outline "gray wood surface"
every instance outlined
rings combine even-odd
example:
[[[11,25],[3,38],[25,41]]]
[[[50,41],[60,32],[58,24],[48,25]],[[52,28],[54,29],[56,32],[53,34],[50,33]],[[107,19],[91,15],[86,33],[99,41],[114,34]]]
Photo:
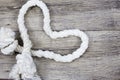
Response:
[[[51,21],[52,29],[54,30],[61,31],[59,30],[74,29],[79,29],[85,31],[88,35],[90,39],[90,42],[89,47],[84,55],[80,58],[70,63],[64,63],[56,62],[53,60],[46,59],[44,58],[40,58],[34,57],[34,60],[37,66],[39,75],[41,76],[43,80],[120,80],[120,1],[118,0],[43,0],[48,6],[50,10],[51,17],[52,23]],[[71,54],[74,50],[78,48],[81,41],[76,37],[72,36],[65,38],[61,38],[53,40],[45,34],[42,28],[43,22],[43,15],[41,11],[38,7],[34,7],[36,8],[31,8],[27,15],[25,16],[26,18],[26,25],[29,31],[30,37],[34,45],[33,46],[34,49],[40,49],[53,51],[60,54],[64,55],[67,54]],[[0,0],[0,27],[8,27],[15,31],[17,34],[17,39],[20,39],[18,31],[17,22],[16,23],[17,19],[18,12],[21,7],[27,0]],[[5,56],[1,54],[0,55],[0,78],[8,78],[8,75],[12,67],[15,63],[15,55],[11,56]]]

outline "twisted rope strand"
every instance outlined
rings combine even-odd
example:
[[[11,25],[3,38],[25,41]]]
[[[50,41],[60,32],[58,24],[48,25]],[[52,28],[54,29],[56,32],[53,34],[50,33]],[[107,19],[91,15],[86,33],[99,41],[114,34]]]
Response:
[[[35,65],[32,56],[43,57],[51,59],[54,59],[55,61],[62,62],[70,62],[81,56],[85,52],[88,47],[89,40],[87,36],[84,32],[77,29],[65,30],[57,32],[58,31],[52,31],[50,24],[50,17],[49,10],[44,2],[37,0],[30,0],[25,4],[23,5],[19,12],[17,23],[18,21],[18,24],[19,30],[21,34],[21,38],[22,38],[24,44],[23,47],[19,45],[18,44],[17,40],[15,40],[14,36],[14,32],[13,32],[9,29],[3,29],[3,27],[0,31],[0,37],[2,37],[2,40],[0,40],[0,46],[2,53],[7,55],[12,53],[14,50],[20,53],[21,53],[16,56],[17,62],[14,66],[10,74],[10,77],[14,78],[16,80],[20,80],[20,74],[22,75],[22,79],[24,80],[28,79],[35,80],[41,80],[39,76],[38,77],[36,67]],[[44,21],[43,19],[44,25],[43,23],[43,28],[45,32],[49,37],[53,39],[66,37],[71,36],[69,35],[75,36],[80,38],[82,42],[80,45],[80,47],[71,54],[65,55],[63,56],[59,54],[57,54],[51,51],[35,50],[31,50],[32,44],[31,40],[29,39],[29,35],[28,35],[26,27],[24,23],[25,23],[24,19],[24,15],[26,14],[28,9],[33,6],[37,6],[42,9],[42,10],[44,17]],[[8,34],[4,33],[6,32],[10,34]],[[4,36],[6,37],[3,37]],[[13,44],[10,44],[11,43]],[[5,47],[6,46],[8,47]]]

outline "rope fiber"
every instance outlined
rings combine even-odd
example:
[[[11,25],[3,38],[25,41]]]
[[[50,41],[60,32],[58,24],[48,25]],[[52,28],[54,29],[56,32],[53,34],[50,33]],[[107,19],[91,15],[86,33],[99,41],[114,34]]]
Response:
[[[22,54],[17,54],[16,58],[17,62],[16,63],[13,67],[9,75],[9,77],[14,79],[15,80],[19,80],[21,79],[26,80],[30,79],[31,80],[41,80],[40,76],[37,75],[36,65],[34,63],[32,56],[42,57],[52,59],[59,62],[70,62],[80,57],[85,52],[88,47],[89,40],[87,36],[84,32],[77,29],[65,30],[57,32],[58,31],[52,31],[50,24],[50,17],[49,10],[44,2],[37,0],[30,0],[25,4],[23,5],[19,12],[18,19],[17,21],[20,34],[24,44],[23,47],[18,44],[18,40],[15,40],[15,34],[11,29],[7,28],[1,27],[0,32],[0,48],[2,53],[6,55],[14,54],[12,53],[15,51],[20,53]],[[63,55],[57,54],[51,51],[35,50],[31,50],[32,46],[32,43],[30,39],[29,40],[29,35],[28,35],[26,27],[24,23],[25,23],[24,19],[25,15],[30,7],[34,7],[32,6],[37,6],[42,9],[42,10],[44,17],[44,23],[43,28],[45,32],[50,38],[54,39],[58,38],[62,38],[70,36],[70,35],[75,36],[80,38],[82,42],[80,45],[80,47],[71,54],[65,55]],[[21,74],[21,78],[20,76]]]

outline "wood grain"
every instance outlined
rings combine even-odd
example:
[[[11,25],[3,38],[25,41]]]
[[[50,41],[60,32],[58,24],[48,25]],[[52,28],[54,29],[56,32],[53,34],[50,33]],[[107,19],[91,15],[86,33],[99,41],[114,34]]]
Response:
[[[44,2],[46,2],[50,10],[51,16],[52,23],[51,21],[51,23],[53,30],[60,30],[77,28],[83,30],[92,30],[90,31],[97,30],[120,30],[120,26],[119,28],[120,22],[119,24],[120,18],[119,20],[120,15],[119,6],[118,6],[120,2],[117,0],[101,0],[103,1],[95,0],[70,0],[66,1],[58,0],[60,1],[49,0],[51,1],[44,0]],[[3,26],[12,28],[14,30],[18,30],[17,25],[17,21],[16,23],[18,12],[21,7],[27,0],[26,1],[20,0],[11,0],[7,1],[1,0],[0,7],[0,16],[1,22],[0,26]],[[42,30],[42,24],[43,16],[41,10],[38,9],[40,8],[32,8],[32,9],[29,13],[26,18],[26,25],[29,26],[29,30]],[[63,24],[63,23],[67,23],[68,24]],[[31,23],[33,24],[30,24]]]
[[[62,63],[56,62],[53,60],[42,58],[40,58],[34,57],[34,60],[37,66],[39,75],[42,76],[42,80],[120,80],[120,1],[118,0],[56,0],[43,0],[48,6],[50,10],[51,18],[51,23],[52,29],[57,31],[69,29],[79,29],[85,31],[89,37],[90,41],[89,47],[84,55],[80,58],[70,63]],[[30,37],[34,45],[33,44],[33,49],[37,49],[48,50],[64,55],[67,54],[71,54],[74,50],[78,48],[81,42],[82,41],[78,38],[73,36],[71,36],[64,38],[59,38],[54,40],[50,38],[50,37],[46,35],[42,28],[43,24],[43,15],[40,9],[37,7],[34,8],[32,7],[26,16],[26,23],[25,23],[29,31]],[[0,27],[8,27],[15,31],[17,35],[16,35],[18,40],[20,41],[20,44],[22,44],[18,31],[17,22],[17,18],[18,12],[21,7],[27,0],[0,0]],[[15,55],[11,56],[5,56],[1,54],[0,55],[0,78],[8,78],[8,75],[12,67],[15,63]]]

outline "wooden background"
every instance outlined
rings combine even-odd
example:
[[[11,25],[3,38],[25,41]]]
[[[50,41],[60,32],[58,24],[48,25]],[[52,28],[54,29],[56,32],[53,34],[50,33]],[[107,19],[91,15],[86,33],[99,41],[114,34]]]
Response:
[[[62,63],[56,62],[53,60],[42,58],[36,58],[35,56],[34,60],[37,66],[39,75],[41,76],[43,80],[120,80],[120,0],[43,0],[48,6],[50,10],[51,17],[51,21],[52,29],[57,31],[71,29],[79,29],[85,31],[88,35],[90,39],[90,42],[89,47],[86,53],[80,58],[70,63]],[[69,54],[79,47],[80,42],[78,38],[73,36],[67,38],[63,38],[54,40],[50,39],[44,32],[42,28],[43,22],[43,15],[41,11],[38,7],[35,7],[30,10],[26,16],[26,25],[29,30],[30,37],[34,45],[33,48],[36,49],[50,50],[61,54]],[[16,19],[17,21],[18,12],[21,7],[28,0],[0,0],[0,27],[5,26],[3,27],[8,27],[12,29],[18,33],[18,29]],[[0,55],[0,78],[8,78],[8,75],[12,67],[15,63],[15,55],[13,56],[5,56],[1,54]]]

